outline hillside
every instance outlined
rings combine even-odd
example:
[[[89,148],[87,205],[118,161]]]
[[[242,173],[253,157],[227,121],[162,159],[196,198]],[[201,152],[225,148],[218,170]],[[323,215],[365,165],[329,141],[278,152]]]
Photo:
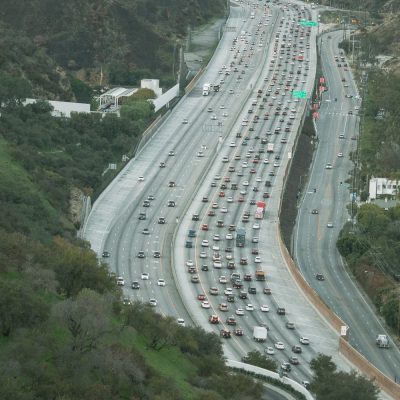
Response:
[[[113,74],[115,84],[137,84],[137,79],[152,76],[168,80],[175,79],[172,75],[173,49],[176,42],[183,39],[189,26],[196,26],[216,16],[224,15],[226,2],[222,0],[122,0],[109,1],[105,0],[72,0],[64,3],[54,0],[34,0],[27,2],[23,0],[4,0],[0,9],[0,22],[3,26],[3,33],[16,31],[29,49],[33,58],[48,56],[65,71],[73,74],[85,82],[98,84],[100,80],[100,71],[104,73],[103,84],[108,82],[108,71],[118,69],[137,71],[131,82],[120,82]],[[25,60],[16,60],[6,53],[9,68],[16,65],[23,70]],[[37,75],[46,75],[41,67],[36,69]],[[27,78],[36,82],[32,74],[27,74]],[[12,52],[16,48],[9,46]],[[54,77],[51,81],[60,81]]]

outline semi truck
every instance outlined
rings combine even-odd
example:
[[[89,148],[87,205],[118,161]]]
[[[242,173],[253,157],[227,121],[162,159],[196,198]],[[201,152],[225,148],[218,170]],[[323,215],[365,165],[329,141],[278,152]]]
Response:
[[[265,327],[257,326],[253,328],[253,339],[257,342],[265,342],[267,339],[267,330]]]
[[[273,153],[274,151],[274,143],[268,143],[267,146],[267,153]]]
[[[262,201],[258,201],[260,202],[257,202],[257,206],[255,214],[255,219],[262,219],[264,218],[266,203]]]
[[[245,245],[245,233],[246,233],[244,228],[237,228],[236,233],[236,247],[244,247]]]
[[[211,86],[209,83],[207,83],[203,85],[203,89],[202,94],[204,96],[208,96],[210,92]]]
[[[376,343],[378,347],[383,348],[389,348],[389,340],[387,335],[383,334],[378,334],[376,337]]]
[[[261,270],[256,270],[255,273],[255,277],[257,281],[264,281],[266,280],[266,276],[265,271]]]

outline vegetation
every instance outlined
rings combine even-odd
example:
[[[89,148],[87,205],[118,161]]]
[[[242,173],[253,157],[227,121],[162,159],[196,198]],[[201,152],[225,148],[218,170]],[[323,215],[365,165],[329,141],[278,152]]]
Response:
[[[263,354],[256,350],[254,350],[250,352],[244,357],[242,359],[243,362],[257,366],[266,369],[276,372],[278,367],[277,361],[273,358],[264,356]]]
[[[362,376],[353,371],[349,373],[338,371],[330,356],[320,354],[310,362],[310,366],[313,372],[314,376],[309,389],[314,393],[319,400],[333,400],[337,399],[360,400],[378,400],[379,390],[372,381],[368,380]]]

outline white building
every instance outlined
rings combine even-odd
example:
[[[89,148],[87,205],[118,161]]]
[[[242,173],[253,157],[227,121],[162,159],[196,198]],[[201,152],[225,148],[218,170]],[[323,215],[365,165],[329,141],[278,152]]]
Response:
[[[100,103],[100,109],[111,105],[115,111],[121,104],[121,99],[125,97],[130,97],[139,89],[135,88],[129,88],[117,87],[112,89],[111,89],[104,93],[100,95],[99,99]]]
[[[59,117],[66,117],[70,118],[72,113],[90,113],[90,104],[84,103],[68,102],[45,100],[53,107],[53,111],[51,112],[52,116]],[[35,99],[28,98],[24,101],[24,105],[36,103],[39,100]]]
[[[385,178],[378,178],[372,177],[369,182],[369,199],[374,200],[382,196],[395,196],[399,193],[398,190],[400,183],[400,181],[395,181]]]
[[[162,95],[162,88],[159,87],[159,80],[157,79],[142,79],[141,82],[141,88],[144,89],[144,88],[153,90],[157,98]]]

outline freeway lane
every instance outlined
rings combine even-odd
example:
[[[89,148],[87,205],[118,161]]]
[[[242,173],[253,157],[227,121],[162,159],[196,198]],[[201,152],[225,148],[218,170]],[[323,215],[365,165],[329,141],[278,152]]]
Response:
[[[348,60],[335,62],[334,56],[339,54],[338,44],[342,36],[342,32],[330,33],[331,39],[323,35],[322,58],[323,67],[329,90],[325,95],[320,111],[320,118],[317,122],[319,142],[312,170],[309,177],[308,187],[300,206],[295,233],[294,248],[296,260],[304,276],[334,312],[338,314],[349,327],[349,342],[370,361],[390,378],[394,380],[396,372],[400,370],[400,353],[394,345],[388,350],[379,349],[374,342],[376,334],[386,332],[372,308],[349,276],[336,247],[337,238],[340,230],[349,217],[346,207],[350,200],[349,185],[345,182],[350,176],[353,167],[348,154],[356,150],[357,141],[351,138],[358,136],[359,120],[356,107],[360,106],[357,90],[350,71],[346,71],[344,65]],[[316,281],[315,276],[318,272],[324,274],[325,282]],[[332,163],[333,169],[325,169],[326,163]],[[333,222],[333,228],[327,228],[327,222]],[[320,214],[311,214],[312,209],[317,209]],[[343,157],[338,157],[338,153],[343,153]],[[314,188],[318,189],[316,193],[312,192]],[[352,98],[344,97],[351,94]],[[354,115],[349,115],[350,110]]]

